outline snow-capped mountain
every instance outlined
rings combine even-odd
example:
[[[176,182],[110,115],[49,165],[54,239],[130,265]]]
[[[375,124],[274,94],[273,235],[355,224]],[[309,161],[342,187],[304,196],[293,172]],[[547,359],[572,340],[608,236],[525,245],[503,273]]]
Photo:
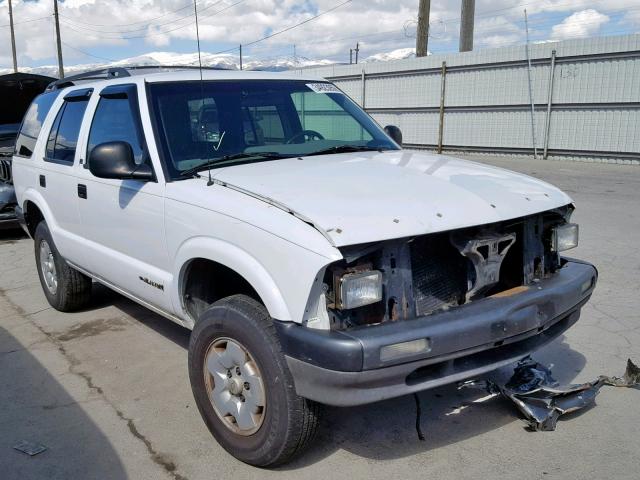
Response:
[[[416,56],[415,52],[415,48],[400,48],[402,49],[397,49],[390,52],[379,53],[368,57],[364,59],[364,63],[382,62],[412,58]]]
[[[78,64],[65,66],[65,72],[67,76],[86,71],[108,67],[131,66],[154,66],[158,65],[171,66],[198,66],[198,53],[152,52],[142,55],[128,58],[113,62]],[[286,56],[263,59],[258,59],[248,56],[243,58],[243,69],[250,70],[285,71],[293,69],[323,66],[340,63],[329,59],[311,59],[301,56]],[[239,58],[237,54],[217,54],[201,52],[202,66],[226,69],[240,69]],[[365,63],[397,60],[414,57],[416,51],[412,48],[405,48],[366,57],[363,61]],[[55,77],[59,73],[56,65],[35,67],[21,67],[20,72],[40,74]],[[0,69],[0,74],[12,73],[10,69]]]

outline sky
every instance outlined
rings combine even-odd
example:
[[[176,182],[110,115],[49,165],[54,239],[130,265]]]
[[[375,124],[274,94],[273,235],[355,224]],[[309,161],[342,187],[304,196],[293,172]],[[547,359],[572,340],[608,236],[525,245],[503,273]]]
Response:
[[[294,55],[309,58],[348,62],[350,49],[359,43],[361,58],[402,48],[414,47],[418,0],[244,0],[197,0],[202,51],[212,53],[227,51],[238,53],[238,45],[244,44],[243,55],[255,59],[267,59]],[[190,53],[197,51],[193,0],[59,0],[60,23],[65,65],[107,62],[154,52]],[[525,42],[524,8],[528,13],[531,41],[557,40],[604,35],[616,35],[640,32],[640,0],[602,0],[598,1],[568,0],[477,0],[474,50],[518,44]],[[56,58],[52,0],[12,0],[19,65],[32,67],[56,64]],[[458,51],[460,0],[433,0],[431,4],[429,50],[433,54]],[[12,67],[11,57],[8,0],[0,0],[0,69]],[[263,41],[257,41],[318,15],[324,14],[315,19]]]

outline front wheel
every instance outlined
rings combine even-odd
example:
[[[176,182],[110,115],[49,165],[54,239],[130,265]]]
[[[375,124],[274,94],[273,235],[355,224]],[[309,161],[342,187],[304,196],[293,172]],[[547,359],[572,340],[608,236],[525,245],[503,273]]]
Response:
[[[297,395],[271,319],[262,304],[244,295],[236,295],[216,302],[201,315],[192,333],[189,348],[189,372],[193,393],[199,410],[207,426],[220,445],[232,455],[243,462],[260,467],[271,467],[287,462],[307,445],[316,431],[319,417],[319,405]]]

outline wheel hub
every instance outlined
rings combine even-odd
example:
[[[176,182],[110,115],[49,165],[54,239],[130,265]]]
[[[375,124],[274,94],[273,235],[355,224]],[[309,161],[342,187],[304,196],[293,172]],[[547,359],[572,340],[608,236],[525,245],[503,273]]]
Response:
[[[47,241],[43,239],[40,244],[39,251],[40,269],[41,267],[42,276],[46,287],[52,295],[56,294],[58,286],[58,281],[54,255]]]
[[[241,343],[229,338],[219,338],[212,343],[205,356],[204,365],[205,387],[214,410],[225,426],[235,433],[246,436],[255,433],[263,423],[266,406],[266,401],[261,373],[254,359],[247,349]]]
[[[228,381],[228,389],[231,394],[235,396],[239,396],[242,392],[243,388],[243,383],[237,378],[235,378]]]

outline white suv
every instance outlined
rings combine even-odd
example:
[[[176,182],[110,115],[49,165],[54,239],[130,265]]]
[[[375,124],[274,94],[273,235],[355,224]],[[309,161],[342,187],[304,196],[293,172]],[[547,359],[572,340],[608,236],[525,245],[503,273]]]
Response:
[[[151,74],[120,69],[89,74],[56,82],[34,102],[23,121],[13,161],[19,218],[35,242],[35,256],[44,293],[53,307],[66,312],[88,304],[93,279],[193,331],[189,348],[189,373],[195,399],[205,423],[221,445],[241,461],[264,467],[286,462],[311,439],[318,422],[319,404],[346,406],[378,401],[465,379],[513,362],[563,333],[577,318],[596,285],[597,271],[590,264],[560,257],[560,252],[577,245],[577,226],[568,222],[573,208],[570,197],[547,183],[500,169],[445,156],[403,150],[398,127],[381,128],[337,87],[325,81],[288,74],[205,71],[184,71]]]

